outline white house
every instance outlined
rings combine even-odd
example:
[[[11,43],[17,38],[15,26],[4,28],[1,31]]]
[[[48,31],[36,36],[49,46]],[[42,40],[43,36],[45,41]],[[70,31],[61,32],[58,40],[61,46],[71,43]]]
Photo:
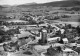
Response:
[[[0,27],[0,29],[4,30],[5,31],[9,30],[9,28],[4,25]]]
[[[64,32],[66,31],[64,29],[60,29],[62,35]]]
[[[61,39],[63,40],[64,44],[67,44],[68,43],[68,39],[66,38]]]
[[[52,42],[53,41],[57,41],[61,39],[61,37],[55,37],[51,38],[48,38],[47,41]]]

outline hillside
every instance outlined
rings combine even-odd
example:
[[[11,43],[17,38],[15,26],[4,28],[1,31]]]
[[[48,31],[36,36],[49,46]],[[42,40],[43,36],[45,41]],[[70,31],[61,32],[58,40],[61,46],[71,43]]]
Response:
[[[20,5],[17,7],[29,7],[32,6],[30,7],[35,6],[47,6],[60,7],[69,7],[76,6],[80,6],[80,1],[58,1],[56,2],[52,2],[41,4],[33,4],[29,5],[23,4],[25,5]]]
[[[1,10],[5,7],[2,6],[0,6],[0,10]]]
[[[27,18],[27,15],[34,16],[41,15],[47,17],[47,15],[49,15],[51,19],[52,16],[53,20],[55,16],[58,15],[60,17],[59,20],[67,21],[71,20],[69,21],[76,21],[80,20],[80,17],[77,15],[75,14],[80,14],[80,6],[79,8],[80,4],[80,1],[59,1],[57,2],[50,2],[42,4],[32,3],[25,4],[13,6],[6,5],[0,6],[1,10],[0,8],[0,15],[4,15],[8,17],[12,17],[12,19],[18,19],[23,18],[23,19]],[[72,17],[69,18],[61,18],[62,15],[64,15],[67,14]],[[72,14],[76,16],[72,16],[71,12],[72,13],[74,13]],[[70,10],[72,7],[74,9],[72,10]],[[79,10],[74,12],[73,11],[74,10]],[[7,19],[9,18],[5,18],[4,16],[4,19]],[[3,19],[2,19],[0,18],[2,21]],[[3,16],[1,17],[3,18]],[[79,7],[76,7],[77,6]]]
[[[5,7],[1,6],[0,7],[0,15],[4,15],[5,14],[3,10]]]

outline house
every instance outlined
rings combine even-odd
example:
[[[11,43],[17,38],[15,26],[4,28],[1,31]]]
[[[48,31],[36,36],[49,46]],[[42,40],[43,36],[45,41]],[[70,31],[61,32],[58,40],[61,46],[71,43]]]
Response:
[[[11,41],[14,42],[18,41],[18,37],[15,33],[14,36],[11,37]]]
[[[51,47],[60,47],[58,46],[63,47],[64,45],[65,44],[56,43],[51,45],[53,46]]]
[[[29,37],[30,35],[34,36],[34,35],[27,31],[20,31],[20,34],[16,34],[18,35],[18,38]]]
[[[66,38],[61,39],[63,40],[64,44],[67,44],[68,43],[68,39]]]
[[[1,29],[5,31],[9,30],[9,28],[3,25],[4,26],[0,26],[0,30]]]
[[[75,51],[69,48],[64,48],[66,49],[62,50],[63,52],[63,56],[74,56],[76,53],[76,56],[79,54]]]
[[[52,38],[48,38],[47,41],[50,42],[57,41],[61,39],[60,37],[54,37]]]
[[[60,29],[62,35],[64,32],[66,31],[64,29]]]

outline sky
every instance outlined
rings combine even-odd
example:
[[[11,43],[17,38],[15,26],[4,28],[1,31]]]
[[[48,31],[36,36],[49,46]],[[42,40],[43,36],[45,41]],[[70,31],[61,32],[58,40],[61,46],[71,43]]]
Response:
[[[61,0],[0,0],[0,5],[18,5],[28,3],[34,3],[32,2],[39,3],[43,3],[55,1],[63,1]]]

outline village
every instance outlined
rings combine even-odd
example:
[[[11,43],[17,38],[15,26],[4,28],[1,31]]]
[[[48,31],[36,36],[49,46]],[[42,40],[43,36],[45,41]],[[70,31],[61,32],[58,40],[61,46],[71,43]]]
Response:
[[[41,4],[34,4],[28,5],[24,4],[12,6],[6,7],[7,6],[0,7],[0,56],[80,56],[80,4],[77,3],[79,2],[77,1],[60,1],[62,2],[58,1],[60,2],[52,2]],[[79,5],[74,5],[77,4]]]
[[[57,55],[66,56],[71,56],[69,55],[75,56],[79,56],[80,54],[80,49],[79,51],[80,45],[80,41],[79,43],[80,37],[80,33],[79,35],[80,31],[80,27],[78,25],[77,27],[73,26],[71,25],[73,24],[59,23],[54,23],[52,24],[46,23],[42,24],[40,24],[36,25],[38,24],[32,25],[24,25],[20,26],[22,25],[17,25],[12,27],[12,25],[10,26],[6,26],[4,25],[0,26],[0,30],[1,28],[0,33],[1,31],[0,36],[0,49],[1,49],[0,51],[1,55],[5,56],[6,52],[7,54],[7,56],[21,56],[19,55],[23,56],[21,55],[25,56],[29,55],[34,56],[51,56],[55,55],[59,56]],[[24,54],[25,53],[27,54]]]

